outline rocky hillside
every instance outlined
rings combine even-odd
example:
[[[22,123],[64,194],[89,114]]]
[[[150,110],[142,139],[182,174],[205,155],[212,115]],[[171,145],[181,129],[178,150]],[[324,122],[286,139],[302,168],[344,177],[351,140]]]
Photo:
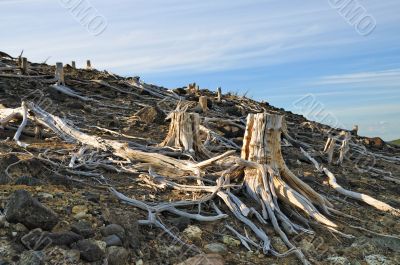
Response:
[[[199,88],[193,83],[187,87],[170,89],[142,82],[138,77],[123,78],[109,72],[92,69],[78,69],[66,64],[56,72],[56,66],[29,62],[0,52],[0,264],[285,264],[400,264],[400,218],[396,209],[400,209],[400,147],[385,143],[378,138],[365,138],[350,132],[309,121],[299,115],[240,96]],[[255,113],[267,113],[267,117],[282,117],[282,130],[276,134],[284,166],[293,173],[292,183],[282,172],[282,179],[270,171],[264,175],[271,178],[270,187],[262,186],[271,192],[272,212],[249,195],[245,180],[263,162],[255,161],[246,162],[243,156],[250,116]],[[190,113],[194,130],[185,127],[175,119],[173,113]],[[170,140],[180,138],[177,132],[191,136],[185,143]],[[328,137],[335,140],[331,152],[324,147]],[[337,181],[336,186],[327,172],[333,173]],[[310,194],[315,195],[324,202],[320,204]],[[195,147],[184,149],[187,142]],[[265,137],[273,130],[267,128]],[[304,200],[300,206],[295,203]]]

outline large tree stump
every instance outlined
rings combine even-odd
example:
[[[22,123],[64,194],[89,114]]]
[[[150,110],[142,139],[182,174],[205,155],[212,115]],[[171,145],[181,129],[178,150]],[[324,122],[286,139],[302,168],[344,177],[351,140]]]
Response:
[[[204,147],[201,141],[200,134],[200,118],[199,114],[195,113],[189,113],[182,111],[174,111],[166,118],[171,120],[169,131],[165,139],[159,146],[167,146],[180,149],[185,152],[189,153],[195,157],[200,159],[209,158],[211,157],[211,153]]]
[[[277,233],[289,248],[295,248],[293,244],[288,240],[287,234],[292,234],[303,230],[297,224],[293,223],[285,213],[280,210],[278,200],[288,206],[296,208],[302,211],[320,223],[332,229],[337,226],[322,214],[318,210],[314,205],[318,205],[322,209],[327,212],[327,206],[331,206],[329,202],[291,172],[286,165],[281,152],[281,136],[283,120],[283,116],[274,114],[258,113],[260,114],[249,114],[247,118],[247,124],[241,152],[241,158],[258,164],[258,168],[250,167],[245,168],[244,173],[244,183],[247,194],[262,206],[262,215],[265,220],[269,219]],[[302,252],[298,248],[295,253],[303,264],[308,264]]]

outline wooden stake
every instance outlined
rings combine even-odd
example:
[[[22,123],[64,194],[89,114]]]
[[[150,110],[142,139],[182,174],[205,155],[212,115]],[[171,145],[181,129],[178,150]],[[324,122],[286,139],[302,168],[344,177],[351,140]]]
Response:
[[[357,136],[358,134],[358,128],[359,130],[358,125],[354,125],[352,130],[351,133],[352,135]]]
[[[27,59],[26,57],[22,57],[21,60],[21,69],[23,74],[27,74],[28,68],[28,64]]]
[[[199,104],[203,112],[204,113],[208,112],[209,108],[208,110],[207,101],[207,97],[205,96],[200,96],[199,99]]]
[[[76,65],[75,61],[72,61],[71,64],[72,68],[76,69]]]
[[[217,94],[217,101],[220,102],[221,102],[222,98],[222,91],[221,87],[218,87]]]
[[[88,60],[87,61],[86,69],[88,70],[92,70],[91,62],[92,61]]]
[[[60,85],[65,85],[64,74],[63,64],[62,62],[58,62],[57,61],[56,66],[55,76],[57,80],[57,84]]]

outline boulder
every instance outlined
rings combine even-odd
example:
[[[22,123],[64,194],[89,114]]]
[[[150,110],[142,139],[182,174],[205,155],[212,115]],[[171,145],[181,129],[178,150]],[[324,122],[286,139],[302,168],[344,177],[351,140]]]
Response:
[[[156,106],[149,106],[143,108],[136,113],[135,116],[137,116],[141,119],[140,120],[148,124],[154,123],[159,124],[164,124],[165,122],[166,115],[161,109]]]
[[[84,239],[77,242],[74,246],[80,253],[80,257],[84,260],[90,262],[94,262],[102,259],[103,258],[105,253],[103,251],[94,241],[88,239]]]
[[[23,190],[18,190],[12,194],[6,206],[5,211],[6,219],[11,223],[20,223],[24,224],[27,228],[32,229],[37,228],[41,228],[45,230],[50,230],[58,223],[59,219],[56,213],[55,213],[50,209],[41,204],[39,201],[31,197],[31,196],[27,191]]]

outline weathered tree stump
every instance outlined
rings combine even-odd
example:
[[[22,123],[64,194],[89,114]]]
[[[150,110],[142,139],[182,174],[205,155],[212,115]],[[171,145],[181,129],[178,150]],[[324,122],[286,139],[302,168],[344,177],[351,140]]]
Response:
[[[22,74],[27,74],[28,70],[28,62],[26,57],[22,57],[21,60],[21,68]]]
[[[86,67],[87,70],[92,70],[91,61],[89,60],[87,60]]]
[[[64,74],[63,63],[59,62],[57,62],[56,65],[55,76],[57,80],[57,85],[65,85]]]
[[[208,111],[209,109],[207,103],[207,97],[205,96],[200,96],[199,99],[199,105],[203,113],[209,112]]]
[[[247,118],[247,124],[241,152],[241,158],[259,164],[259,168],[246,168],[244,171],[244,183],[247,193],[257,202],[262,204],[262,214],[265,219],[270,219],[275,230],[290,249],[294,247],[285,234],[293,234],[299,227],[291,221],[280,209],[278,203],[278,198],[287,205],[301,210],[314,219],[323,224],[330,227],[337,226],[318,211],[314,204],[327,211],[327,206],[331,206],[329,202],[291,172],[284,161],[281,150],[281,136],[283,120],[283,116],[274,114],[258,113],[260,114],[249,114]],[[296,254],[303,264],[307,264],[305,257],[299,249]],[[281,221],[281,225],[277,222]]]
[[[159,146],[167,146],[180,149],[185,152],[187,152],[199,159],[210,158],[212,155],[203,145],[201,141],[200,134],[200,118],[199,114],[195,113],[189,113],[182,111],[174,111],[166,118],[171,120],[169,131],[164,141]]]
[[[221,102],[222,98],[222,91],[221,87],[218,87],[217,92],[217,102]]]

